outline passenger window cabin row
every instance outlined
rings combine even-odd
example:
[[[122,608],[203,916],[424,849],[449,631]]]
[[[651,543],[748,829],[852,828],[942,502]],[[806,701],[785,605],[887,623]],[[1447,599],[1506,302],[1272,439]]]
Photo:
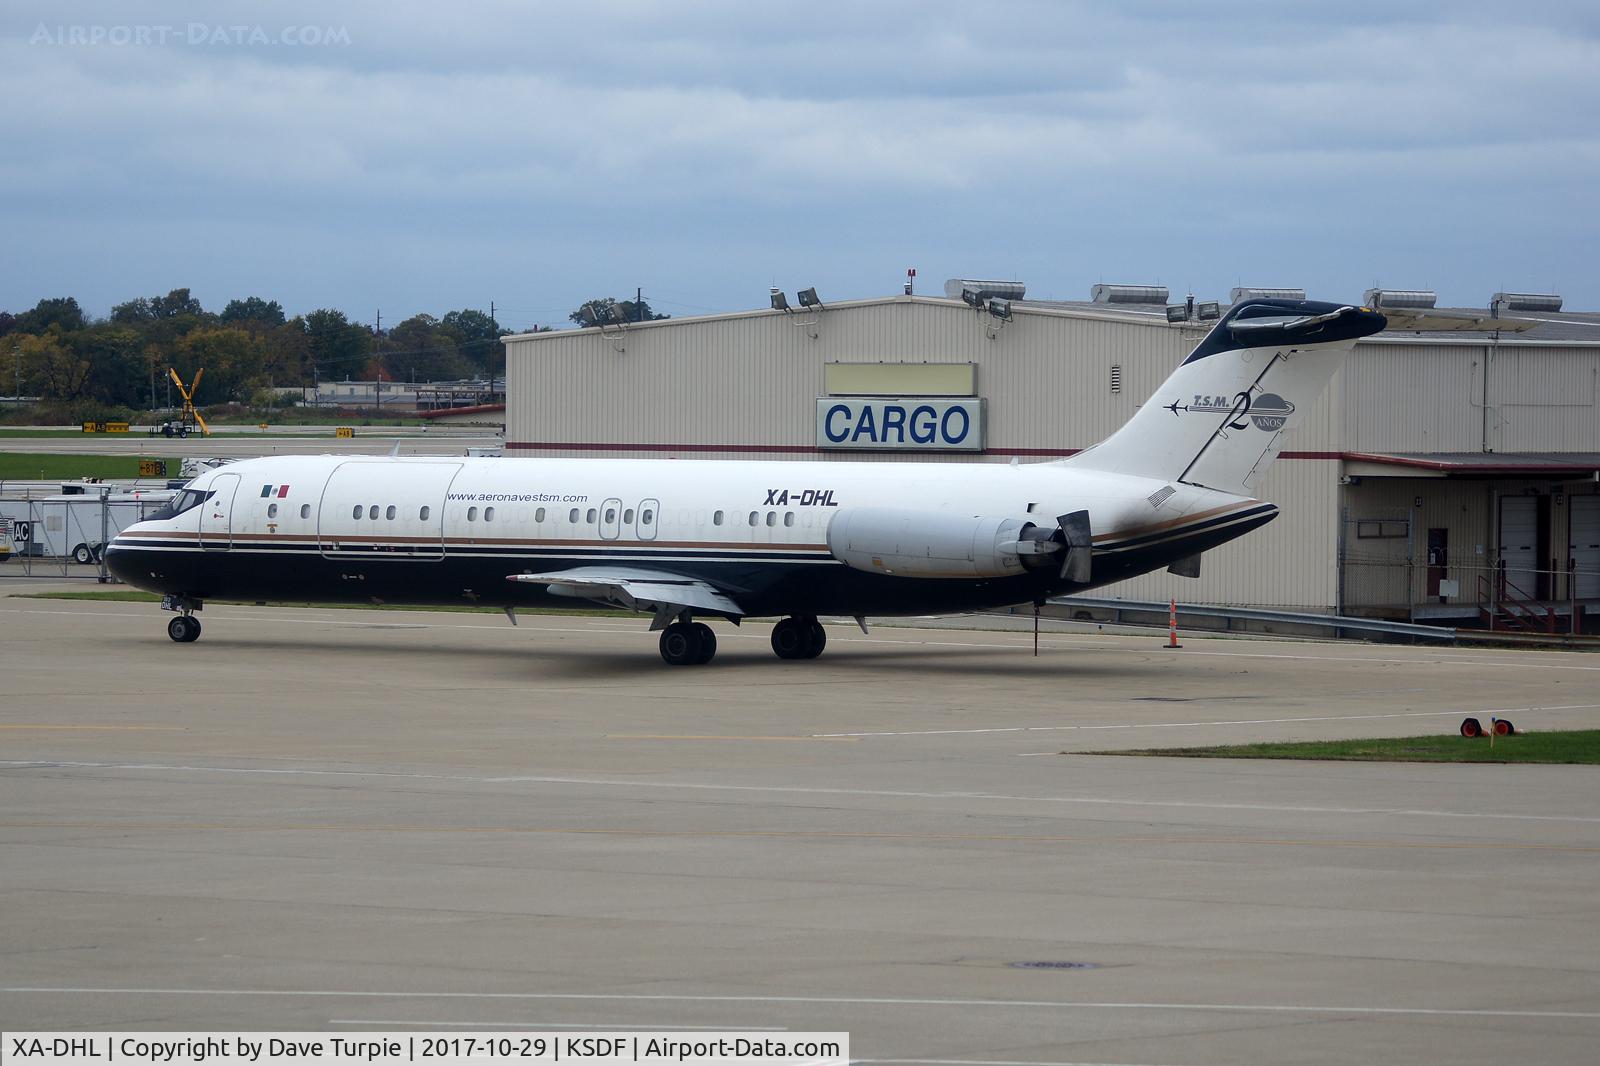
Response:
[[[398,516],[397,506],[363,505],[357,504],[352,507],[351,515],[353,520],[378,520],[381,514],[385,520],[394,521]],[[766,526],[775,528],[779,523],[779,511],[750,511],[747,520],[750,527]],[[567,517],[570,524],[577,525],[584,522],[593,526],[601,515],[596,508],[575,508],[570,509]],[[467,522],[494,522],[496,512],[493,506],[483,507],[472,506],[467,508],[466,517]],[[649,526],[656,519],[652,508],[644,508],[638,514],[640,522]],[[621,523],[632,526],[636,512],[632,507],[621,510]],[[796,519],[795,511],[781,512],[781,524],[786,527],[794,527]],[[606,507],[604,515],[605,524],[610,525],[617,522],[618,515],[616,507]],[[417,519],[424,522],[429,520],[432,508],[424,504],[418,509]],[[716,510],[712,517],[713,526],[725,525],[726,515],[723,510]],[[547,509],[539,506],[534,513],[535,523],[543,524],[547,518]],[[312,512],[311,504],[306,503],[299,506],[300,519],[310,519]],[[267,518],[274,519],[278,518],[279,504],[271,503],[267,510]]]

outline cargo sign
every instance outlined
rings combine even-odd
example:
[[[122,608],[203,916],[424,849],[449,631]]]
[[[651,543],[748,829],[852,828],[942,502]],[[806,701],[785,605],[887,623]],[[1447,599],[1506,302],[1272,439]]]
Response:
[[[817,398],[817,444],[818,448],[899,451],[963,451],[978,452],[984,449],[984,402],[981,398],[949,399],[910,398],[894,399],[848,399],[836,397]]]

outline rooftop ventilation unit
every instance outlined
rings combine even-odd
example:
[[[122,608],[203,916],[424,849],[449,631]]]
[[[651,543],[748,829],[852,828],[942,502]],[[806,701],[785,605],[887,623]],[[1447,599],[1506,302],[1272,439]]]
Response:
[[[1230,292],[1230,302],[1236,304],[1246,300],[1261,298],[1262,299],[1306,300],[1306,293],[1304,289],[1297,288],[1234,287]]]
[[[944,287],[945,295],[952,299],[960,299],[975,307],[980,306],[988,299],[999,298],[1010,300],[1019,300],[1024,298],[1026,290],[1025,283],[1014,281],[980,280],[967,279],[948,279]]]
[[[1490,307],[1497,312],[1503,310],[1520,311],[1559,312],[1564,304],[1561,295],[1550,294],[1510,293],[1500,292],[1493,294]]]
[[[1091,290],[1091,301],[1097,303],[1124,304],[1166,304],[1169,297],[1169,289],[1164,286],[1120,284],[1095,284]]]
[[[1434,309],[1436,305],[1436,292],[1424,290],[1390,290],[1374,288],[1365,291],[1363,295],[1363,305],[1374,308],[1413,309]]]

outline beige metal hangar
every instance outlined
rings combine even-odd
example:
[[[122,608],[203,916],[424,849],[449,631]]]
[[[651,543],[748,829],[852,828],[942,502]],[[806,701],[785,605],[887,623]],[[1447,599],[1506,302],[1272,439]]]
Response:
[[[1098,285],[1088,301],[1026,301],[1020,283],[954,282],[944,298],[907,295],[788,308],[776,293],[770,309],[507,337],[507,455],[527,456],[1040,462],[1071,455],[1108,435],[1145,402],[1204,334],[1220,308],[1207,302],[1170,304],[1164,287]],[[1600,315],[1564,312],[1559,297],[1496,294],[1489,308],[1437,312],[1524,320],[1522,333],[1383,333],[1362,342],[1266,476],[1258,493],[1281,506],[1280,518],[1264,529],[1206,554],[1199,579],[1153,574],[1105,590],[1105,594],[1146,599],[1274,607],[1427,620],[1567,629],[1575,613],[1586,632],[1600,631]],[[1382,308],[1433,309],[1432,293],[1373,290],[1363,299]],[[1230,295],[1301,295],[1297,290],[1236,290]]]

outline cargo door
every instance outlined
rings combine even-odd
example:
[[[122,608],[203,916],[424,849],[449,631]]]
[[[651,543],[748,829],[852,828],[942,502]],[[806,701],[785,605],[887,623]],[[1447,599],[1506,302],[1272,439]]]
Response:
[[[1569,513],[1571,556],[1574,572],[1574,594],[1578,599],[1600,598],[1600,495],[1571,496]]]
[[[211,496],[200,504],[199,540],[202,548],[208,550],[225,550],[231,547],[232,535],[232,511],[241,479],[237,474],[221,474],[214,477],[208,487]]]
[[[1499,530],[1499,562],[1508,585],[1507,592],[1514,597],[1526,599],[1544,599],[1540,536],[1539,506],[1546,497],[1530,496],[1507,496],[1500,499]]]

